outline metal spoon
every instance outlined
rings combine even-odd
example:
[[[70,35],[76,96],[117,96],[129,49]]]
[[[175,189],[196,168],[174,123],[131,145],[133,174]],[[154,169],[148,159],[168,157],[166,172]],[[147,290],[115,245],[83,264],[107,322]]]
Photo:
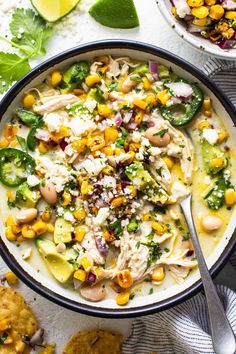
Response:
[[[216,354],[234,354],[236,351],[236,342],[234,334],[231,326],[226,316],[224,309],[217,293],[216,289],[209,272],[203,255],[197,234],[194,223],[192,213],[192,197],[191,193],[188,197],[181,201],[180,205],[184,215],[186,222],[188,226],[195,252],[198,261],[198,265],[205,293],[208,308],[208,312],[210,321],[211,332],[213,347]]]

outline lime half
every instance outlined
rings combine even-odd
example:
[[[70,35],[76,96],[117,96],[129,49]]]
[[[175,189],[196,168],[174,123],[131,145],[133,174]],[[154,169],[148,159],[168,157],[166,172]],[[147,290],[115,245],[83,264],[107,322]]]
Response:
[[[37,11],[46,21],[50,22],[54,22],[60,19],[66,15],[73,10],[80,0],[52,0],[48,1],[42,0],[31,0],[31,2],[34,7]]]
[[[95,3],[89,10],[90,15],[98,22],[105,26],[113,28],[123,28],[121,29],[133,28],[139,26],[139,21],[136,9],[133,0],[97,0]]]

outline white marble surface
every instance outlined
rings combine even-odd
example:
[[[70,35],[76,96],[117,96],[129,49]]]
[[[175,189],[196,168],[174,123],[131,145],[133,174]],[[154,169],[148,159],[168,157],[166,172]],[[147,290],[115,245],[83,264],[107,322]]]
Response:
[[[86,8],[94,1],[82,0],[78,9],[60,24],[56,26],[56,32],[48,44],[46,58],[54,55],[59,52],[80,44],[101,39],[105,39],[118,38],[135,40],[157,45],[187,60],[201,68],[207,59],[206,56],[193,49],[181,40],[165,22],[160,13],[154,0],[135,0],[140,19],[140,28],[131,30],[113,30],[102,26],[97,23],[86,13]],[[23,294],[32,307],[38,318],[40,325],[45,328],[49,342],[57,342],[57,353],[60,354],[65,344],[71,335],[80,330],[96,327],[122,331],[125,335],[129,333],[129,330],[132,320],[107,320],[90,317],[78,314],[62,308],[46,300],[38,295],[21,283],[18,288]],[[7,30],[12,8],[16,4],[19,6],[29,7],[30,1],[26,0],[0,0],[0,8],[2,32]],[[4,273],[8,268],[0,258],[0,274]],[[0,41],[0,51],[9,49],[8,45]],[[44,60],[45,58],[39,58],[31,62],[32,66]]]

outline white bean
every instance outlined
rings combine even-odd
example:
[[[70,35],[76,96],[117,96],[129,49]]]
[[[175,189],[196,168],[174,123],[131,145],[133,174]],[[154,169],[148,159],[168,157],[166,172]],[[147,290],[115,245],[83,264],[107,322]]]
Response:
[[[17,222],[20,223],[27,223],[31,221],[36,218],[38,212],[36,208],[29,208],[31,209],[27,209],[21,210],[21,211],[17,213],[16,217],[15,217]]]
[[[40,185],[40,191],[42,196],[49,205],[53,205],[56,204],[58,196],[57,195],[56,189],[53,183],[47,181],[45,185]]]
[[[217,230],[221,228],[223,224],[223,221],[219,218],[215,216],[213,216],[207,215],[209,216],[205,216],[202,220],[202,225],[205,230],[209,232]]]
[[[163,147],[167,146],[170,142],[171,139],[169,134],[166,132],[163,136],[159,135],[157,130],[155,127],[151,127],[145,131],[145,136],[154,146]]]
[[[98,283],[93,286],[89,285],[85,285],[81,287],[80,292],[83,297],[88,300],[91,301],[95,302],[100,301],[104,299],[106,295],[106,290],[104,286],[100,283]]]

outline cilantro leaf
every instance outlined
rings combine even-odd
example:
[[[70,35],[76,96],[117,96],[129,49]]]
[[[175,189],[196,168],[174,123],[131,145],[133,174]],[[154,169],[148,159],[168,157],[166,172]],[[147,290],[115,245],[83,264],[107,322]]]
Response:
[[[11,86],[13,82],[18,80],[28,72],[31,70],[30,66],[27,59],[19,57],[17,54],[8,53],[0,52],[0,93],[4,92]]]
[[[36,14],[33,10],[29,9],[16,9],[12,16],[12,20],[10,24],[10,29],[13,36],[12,42],[19,46],[21,51],[31,56],[39,54],[40,55],[45,55],[46,51],[44,47],[45,43],[52,33],[52,27],[47,24],[46,21]]]

